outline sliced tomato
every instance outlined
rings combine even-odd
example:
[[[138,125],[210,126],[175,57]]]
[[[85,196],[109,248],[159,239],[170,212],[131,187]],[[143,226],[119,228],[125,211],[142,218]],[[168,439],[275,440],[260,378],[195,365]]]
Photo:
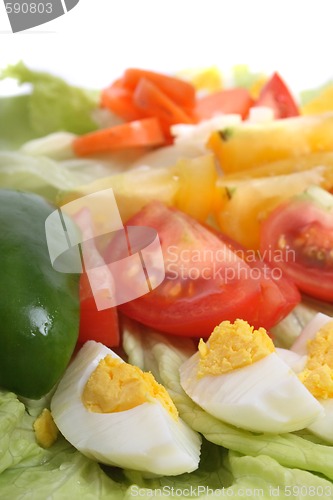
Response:
[[[266,282],[262,277],[262,271],[254,272],[250,265],[217,235],[195,220],[181,212],[157,202],[152,202],[128,221],[128,226],[146,226],[155,228],[159,236],[163,253],[166,275],[164,281],[156,288],[145,295],[119,306],[121,312],[146,325],[161,331],[173,334],[195,336],[208,336],[216,325],[225,320],[233,321],[238,318],[246,320],[255,327],[263,326],[269,328],[278,321],[293,307],[295,300],[286,308],[287,297],[282,302],[280,290],[276,288],[269,275]],[[117,243],[115,239],[107,252],[115,254],[117,250]]]
[[[100,342],[107,346],[112,347],[118,346],[120,341],[118,318],[117,310],[115,307],[102,310],[97,309],[89,281],[86,273],[83,273],[80,278],[80,286],[79,290],[80,300],[80,323],[78,343],[81,344],[89,340],[95,340],[96,342]]]
[[[148,80],[156,86],[166,95],[179,106],[185,108],[193,108],[195,101],[195,88],[192,84],[181,79],[152,71],[134,68],[129,68],[124,72],[123,79],[124,86],[133,91],[134,91],[141,79],[145,79]]]
[[[258,281],[260,285],[261,293],[260,301],[256,310],[257,317],[253,319],[253,324],[269,329],[275,325],[291,312],[301,299],[298,289],[292,280],[291,280],[282,272],[280,268],[274,268],[267,264],[259,253],[253,251],[248,249],[224,234],[217,231],[213,231],[226,245],[240,257],[243,258],[252,269],[251,278]]]
[[[133,102],[133,92],[124,86],[122,80],[120,79],[115,81],[112,85],[102,90],[101,97],[101,106],[108,109],[112,112],[126,121],[131,121],[141,119],[145,117],[141,109],[136,108]]]
[[[140,147],[150,147],[164,144],[165,138],[157,118],[146,118],[146,119],[138,120],[108,128],[103,129],[77,137],[73,142],[73,148],[76,155],[82,156],[111,151],[116,151],[122,149]]]
[[[189,116],[183,109],[156,85],[146,78],[141,78],[136,87],[133,96],[133,101],[136,107],[142,110],[147,115],[157,117],[162,124],[164,131],[168,131],[171,125],[179,123],[187,123],[189,124],[194,122],[193,117]]]
[[[298,107],[289,89],[279,74],[276,71],[263,87],[255,104],[255,106],[264,106],[273,109],[274,113],[276,119],[297,116],[300,114]]]
[[[223,90],[207,95],[198,99],[195,110],[195,115],[199,121],[209,119],[218,114],[240,114],[242,118],[246,118],[250,109],[254,102],[248,90],[243,88],[234,88]]]
[[[260,242],[261,253],[272,266],[280,268],[294,281],[301,291],[314,297],[325,301],[333,301],[333,217],[332,210],[328,211],[310,198],[300,197],[277,207],[262,224]],[[324,191],[325,197],[330,195]]]

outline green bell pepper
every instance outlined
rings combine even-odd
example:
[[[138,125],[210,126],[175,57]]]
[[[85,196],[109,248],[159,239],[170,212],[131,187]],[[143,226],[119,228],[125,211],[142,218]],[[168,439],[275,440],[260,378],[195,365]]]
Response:
[[[38,399],[52,389],[63,373],[70,359],[77,341],[79,326],[79,275],[60,273],[53,268],[50,260],[45,233],[45,220],[56,208],[37,195],[8,190],[0,190],[0,386],[28,398]]]

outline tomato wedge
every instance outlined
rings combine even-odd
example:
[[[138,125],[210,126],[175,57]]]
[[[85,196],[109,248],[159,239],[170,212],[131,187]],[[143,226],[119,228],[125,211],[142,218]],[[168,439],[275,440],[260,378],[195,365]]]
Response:
[[[261,253],[271,265],[281,268],[296,284],[302,292],[325,301],[333,301],[333,196],[319,187],[312,187],[307,191],[307,195],[299,197],[281,205],[274,210],[262,224],[260,245]],[[323,205],[323,200],[327,200],[331,204],[329,209]]]
[[[194,336],[208,336],[216,325],[225,320],[233,321],[238,318],[244,319],[255,326],[263,326],[269,328],[294,306],[292,302],[286,310],[286,298],[283,302],[283,308],[280,308],[281,303],[276,300],[276,294],[269,292],[268,284],[276,291],[274,284],[264,282],[260,271],[259,276],[244,259],[240,257],[218,236],[195,220],[178,210],[167,207],[159,202],[151,202],[127,222],[129,226],[146,226],[155,228],[159,235],[164,258],[166,276],[162,284],[147,294],[132,301],[119,306],[121,312],[146,325],[161,331],[172,334]],[[117,251],[117,241],[112,240],[112,255]],[[105,259],[111,250],[109,247]]]
[[[254,102],[248,90],[243,88],[234,88],[223,90],[207,95],[198,99],[195,110],[195,114],[199,121],[209,119],[218,114],[240,114],[243,119],[247,117],[249,110]]]
[[[102,310],[97,309],[87,274],[83,273],[80,278],[80,286],[79,290],[80,302],[80,323],[78,343],[81,344],[89,340],[95,340],[96,342],[100,342],[107,346],[112,347],[118,346],[120,341],[118,318],[117,310],[115,307]]]
[[[255,104],[255,106],[264,106],[273,109],[274,115],[276,119],[297,116],[300,114],[298,107],[289,89],[279,74],[276,71],[263,87]]]
[[[260,283],[261,294],[259,302],[254,314],[256,314],[252,320],[252,324],[263,326],[267,329],[269,329],[281,321],[284,317],[288,315],[301,300],[301,296],[294,282],[282,273],[281,269],[269,266],[260,255],[253,251],[248,249],[224,234],[215,230],[214,233],[234,252],[245,260],[252,270],[252,279],[256,280]]]
[[[134,68],[129,68],[124,73],[122,81],[124,86],[133,91],[134,91],[141,79],[145,79],[149,81],[159,88],[160,90],[179,106],[185,108],[193,108],[195,101],[195,88],[192,84],[181,79],[152,71]]]
[[[150,147],[164,144],[165,138],[161,129],[159,122],[156,118],[145,118],[147,119],[138,120],[108,128],[103,129],[77,137],[73,142],[73,148],[76,155],[83,156],[99,153],[137,147]]]

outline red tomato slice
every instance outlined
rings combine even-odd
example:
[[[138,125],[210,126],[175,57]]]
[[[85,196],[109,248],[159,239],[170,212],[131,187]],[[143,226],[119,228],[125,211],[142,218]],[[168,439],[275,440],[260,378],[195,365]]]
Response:
[[[101,94],[101,106],[108,109],[112,112],[126,121],[131,121],[140,119],[145,117],[142,111],[135,107],[133,100],[133,93],[134,92],[123,86],[122,79],[116,81],[111,85],[103,90]]]
[[[332,212],[327,211],[311,201],[299,199],[295,199],[278,207],[262,222],[260,249],[261,253],[271,265],[281,268],[296,284],[301,291],[316,298],[327,301],[333,301],[333,217]]]
[[[172,334],[195,336],[208,336],[221,321],[241,318],[253,323],[258,316],[258,309],[261,299],[261,287],[259,281],[250,279],[250,266],[240,258],[231,250],[214,234],[195,220],[175,209],[169,208],[158,202],[152,202],[127,222],[129,226],[146,226],[155,228],[159,235],[165,263],[166,276],[162,284],[147,294],[130,302],[120,305],[119,309],[128,316],[150,327]],[[118,244],[113,240],[112,247],[112,255],[114,256]],[[271,304],[267,304],[268,310]]]
[[[164,144],[165,140],[159,121],[155,118],[145,118],[147,119],[138,120],[108,128],[103,129],[80,136],[73,141],[73,148],[76,155],[83,156],[99,153],[129,148],[142,147],[150,147]]]
[[[171,125],[179,123],[193,123],[193,119],[165,93],[153,83],[145,78],[139,80],[133,95],[133,101],[136,107],[142,110],[147,116],[154,116],[158,118],[162,124],[164,130],[168,130]]]
[[[83,273],[80,278],[80,325],[78,343],[81,344],[89,340],[94,340],[110,347],[118,346],[120,341],[118,318],[117,310],[115,307],[99,311],[96,306],[88,278],[86,273]]]
[[[255,106],[264,106],[273,109],[274,113],[276,119],[297,116],[300,114],[298,107],[290,91],[278,73],[275,72],[270,79],[264,86],[261,91],[258,99],[255,104]]]
[[[254,102],[247,89],[241,88],[234,88],[220,91],[213,93],[198,99],[195,110],[195,114],[198,120],[207,120],[218,114],[240,114],[242,118],[246,118],[250,109]]]
[[[130,68],[125,71],[123,78],[124,86],[133,91],[136,87],[141,79],[144,79],[148,80],[156,86],[175,103],[181,107],[188,108],[193,108],[195,101],[195,87],[190,83],[175,77],[168,76],[163,74],[147,70],[132,68]]]
[[[283,274],[280,268],[274,268],[265,263],[260,255],[256,258],[256,253],[243,246],[229,237],[217,231],[213,232],[232,250],[239,256],[243,258],[252,269],[251,276],[253,280],[258,280],[261,290],[261,297],[256,311],[253,312],[258,315],[252,319],[252,324],[257,327],[264,326],[267,330],[275,325],[291,312],[300,301],[301,297],[299,292],[293,281]]]

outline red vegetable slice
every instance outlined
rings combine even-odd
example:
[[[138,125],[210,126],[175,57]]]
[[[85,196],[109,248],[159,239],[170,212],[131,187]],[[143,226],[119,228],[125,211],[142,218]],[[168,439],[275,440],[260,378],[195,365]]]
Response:
[[[198,99],[195,110],[195,114],[198,120],[207,120],[218,114],[240,114],[242,118],[246,118],[250,109],[254,102],[247,89],[242,88],[232,88],[213,93]]]
[[[168,131],[171,125],[179,123],[193,123],[194,119],[191,117],[179,106],[154,84],[145,78],[142,78],[136,87],[134,93],[133,101],[136,107],[142,110],[147,115],[157,117],[161,123],[164,131]]]
[[[326,210],[315,202],[310,197],[294,199],[280,206],[273,211],[262,224],[260,245],[261,253],[266,255],[266,260],[273,265],[280,268],[294,281],[301,291],[314,297],[326,301],[333,301],[333,217],[332,210]],[[329,193],[324,194],[330,197]]]
[[[111,85],[103,90],[101,94],[101,106],[108,109],[112,112],[126,121],[131,121],[141,119],[145,117],[141,109],[136,108],[133,102],[133,92],[127,88],[123,86],[122,79],[116,81]]]
[[[103,129],[77,137],[73,142],[73,148],[75,153],[79,156],[84,156],[99,153],[137,147],[150,147],[164,144],[165,140],[160,124],[157,118],[145,118],[147,119],[138,120],[112,127]]]
[[[134,91],[141,79],[145,79],[149,81],[157,87],[177,105],[184,108],[193,108],[195,101],[195,89],[192,84],[181,79],[152,71],[134,68],[128,68],[123,75],[123,82],[124,86],[133,91]]]
[[[262,106],[269,107],[274,110],[274,115],[276,119],[296,116],[300,115],[298,107],[290,91],[285,83],[277,72],[275,72],[270,79],[264,86],[261,91],[258,99],[255,104],[255,106]]]
[[[102,310],[97,309],[87,274],[83,273],[80,278],[80,325],[78,343],[81,344],[89,340],[95,340],[96,342],[100,342],[107,346],[112,347],[118,346],[120,341],[118,318],[117,308],[114,307]]]
[[[127,222],[129,226],[149,226],[156,229],[160,238],[166,270],[166,278],[156,289],[141,297],[119,306],[120,310],[130,317],[150,327],[172,334],[195,336],[208,336],[216,325],[226,319],[232,321],[238,318],[246,320],[255,327],[262,326],[269,328],[290,311],[299,300],[299,295],[293,284],[283,284],[282,289],[278,282],[271,279],[272,271],[267,271],[267,279],[262,273],[267,266],[262,263],[258,264],[258,271],[252,267],[215,234],[207,228],[178,210],[169,208],[158,202],[152,202]],[[111,249],[114,255],[115,247]]]

